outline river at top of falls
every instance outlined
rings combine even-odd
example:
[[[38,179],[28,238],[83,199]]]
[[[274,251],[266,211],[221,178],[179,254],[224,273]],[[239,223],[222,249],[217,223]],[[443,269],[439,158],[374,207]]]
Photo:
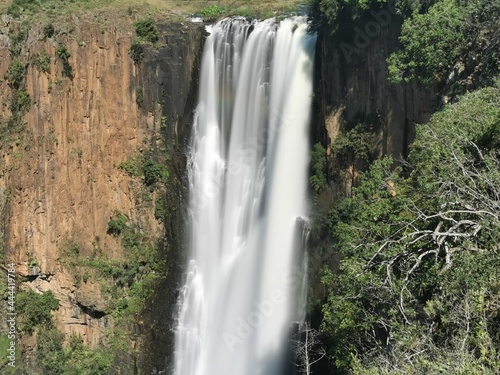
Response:
[[[304,219],[308,214],[309,125],[311,109],[313,58],[316,38],[308,33],[305,18],[297,17],[276,23],[274,19],[257,22],[248,22],[242,19],[226,19],[211,27],[203,53],[198,102],[193,125],[191,150],[188,164],[190,199],[191,260],[188,265],[186,283],[181,292],[175,337],[174,375],[278,375],[286,373],[290,361],[289,332],[294,323],[303,319],[305,298],[303,232]]]

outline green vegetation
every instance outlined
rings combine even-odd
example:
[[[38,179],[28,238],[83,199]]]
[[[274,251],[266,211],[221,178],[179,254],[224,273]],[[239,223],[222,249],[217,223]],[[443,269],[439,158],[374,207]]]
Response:
[[[16,296],[16,307],[20,317],[18,327],[21,332],[32,334],[37,327],[49,326],[52,324],[51,317],[51,312],[59,309],[59,303],[51,291],[39,294],[30,289],[31,290],[18,292]]]
[[[63,66],[63,68],[62,72],[63,76],[68,78],[73,79],[73,72],[71,64],[69,63],[69,59],[71,55],[68,50],[65,44],[59,44],[58,49],[57,47],[56,53],[58,57],[61,61]]]
[[[136,65],[139,65],[142,60],[144,56],[144,46],[142,42],[138,40],[135,40],[132,44],[130,48],[129,53],[132,59]]]
[[[500,178],[500,87],[489,87],[465,96],[456,104],[447,106],[433,116],[429,124],[420,126],[408,160],[411,172],[400,169],[392,169],[393,161],[389,158],[374,162],[361,177],[350,198],[346,198],[334,205],[325,221],[334,242],[333,250],[342,258],[338,270],[324,269],[323,283],[327,291],[327,297],[321,308],[323,319],[321,328],[330,343],[329,350],[336,373],[376,374],[417,373],[473,373],[478,368],[482,374],[497,374],[500,370],[500,358],[496,349],[500,343],[499,313],[496,307],[500,300],[500,254],[498,244],[500,240],[499,194]]]
[[[328,186],[327,175],[327,165],[326,150],[320,143],[316,143],[313,147],[311,154],[311,175],[309,181],[311,186],[316,193],[324,189]]]
[[[16,18],[21,16],[21,14],[25,13],[35,13],[39,8],[39,6],[45,1],[24,0],[13,0],[7,11],[11,15]]]
[[[131,177],[141,177],[142,175],[142,161],[140,157],[138,156],[129,156],[127,159],[118,165],[118,168],[123,170]]]
[[[42,53],[33,56],[32,61],[32,65],[36,67],[37,68],[39,72],[47,74],[50,73],[51,58],[49,54],[45,51],[40,52]]]
[[[8,68],[6,74],[6,78],[9,82],[9,86],[14,89],[18,89],[24,81],[26,72],[26,66],[16,57],[11,63]]]
[[[169,174],[166,166],[156,161],[151,157],[131,156],[123,162],[119,164],[118,168],[122,169],[131,177],[141,178],[146,186],[151,186],[157,183],[164,183],[168,180]]]
[[[9,47],[9,51],[13,57],[14,57],[18,56],[21,52],[24,43],[28,36],[29,26],[30,25],[26,23],[22,23],[20,28],[17,32],[13,33],[11,30],[9,36],[11,40],[11,43]]]
[[[29,109],[31,105],[31,100],[29,95],[27,91],[23,89],[24,90],[16,90],[12,92],[11,101],[9,108],[14,117],[17,116],[21,116],[25,114]]]
[[[156,201],[154,214],[156,221],[157,219],[160,223],[164,221],[166,213],[166,210],[165,201],[161,198]]]
[[[151,158],[145,158],[142,164],[142,169],[144,176],[144,181],[147,186],[150,186],[158,182],[165,183],[169,177],[169,173],[164,165],[155,161]]]
[[[148,19],[143,19],[139,20],[134,23],[136,33],[140,41],[151,43],[157,42],[159,38],[158,33],[158,29],[155,21],[150,18],[146,18]]]
[[[203,8],[200,13],[206,19],[215,19],[224,13],[224,9],[217,5],[210,5]]]
[[[0,1],[0,9],[6,11],[12,16],[17,19],[21,18],[31,20],[44,20],[52,22],[60,16],[64,17],[69,15],[92,11],[103,14],[108,12],[114,15],[118,13],[128,16],[140,15],[145,18],[149,18],[155,15],[167,13],[187,15],[207,13],[207,16],[214,16],[221,18],[230,15],[241,15],[253,18],[268,18],[274,15],[297,10],[298,6],[307,4],[309,0],[262,0],[258,1],[240,0],[219,0],[216,5],[208,5],[204,1],[146,0],[95,0],[65,1],[62,5],[60,0],[15,0],[11,1],[7,0],[9,6],[5,6],[5,2]],[[216,8],[220,8],[223,13],[216,15]]]
[[[50,24],[45,25],[43,29],[43,33],[45,38],[51,38],[53,37],[55,33],[55,29],[52,23],[48,23]]]
[[[328,29],[331,31],[335,31],[340,23],[348,22],[351,20],[361,18],[373,10],[388,9],[393,13],[398,13],[404,17],[408,17],[415,13],[424,13],[432,5],[441,0],[345,0],[311,0],[310,7],[311,29],[318,31],[324,31]]]
[[[64,335],[55,329],[43,329],[37,337],[37,362],[42,375],[103,375],[108,374],[112,364],[113,358],[111,352],[102,346],[95,349],[90,349],[83,345],[83,341],[79,336],[75,335],[71,337],[67,346],[63,345]]]
[[[456,0],[403,0],[399,1],[379,0],[312,0],[310,13],[311,21],[311,29],[326,34],[335,34],[341,28],[340,36],[343,42],[355,44],[345,34],[359,27],[363,28],[371,22],[382,22],[377,14],[382,8],[390,18],[395,20],[398,14],[403,17],[404,21],[399,39],[401,45],[388,59],[390,81],[397,82],[403,80],[408,81],[416,79],[425,84],[446,81],[457,64],[465,69],[464,77],[485,74],[490,78],[498,73],[500,54],[497,48],[492,47],[499,43],[499,36],[494,30],[500,29],[500,0],[487,1],[475,0],[466,1]],[[492,81],[486,81],[482,85],[490,85]],[[349,45],[354,49],[358,47]]]
[[[4,333],[0,337],[0,369],[2,369],[2,375],[13,375],[18,374],[17,370],[19,370],[20,366],[13,367],[7,365],[11,360],[7,357],[10,355],[11,339],[7,336],[9,335]],[[16,342],[15,348],[16,358],[20,358],[21,353],[20,349],[20,345]]]
[[[389,71],[391,80],[397,82],[403,79],[408,80],[417,79],[424,83],[444,80],[457,62],[465,63],[468,71],[473,72],[478,60],[482,62],[482,71],[494,70],[498,73],[500,55],[497,49],[487,47],[492,44],[498,43],[499,37],[492,32],[500,27],[500,1],[474,1],[442,0],[437,2],[424,13],[415,13],[404,22],[400,38],[401,48],[389,57]]]
[[[135,29],[137,35],[137,39],[135,39],[130,48],[129,53],[135,64],[139,65],[142,60],[144,56],[144,48],[145,44],[151,43],[155,43],[159,40],[158,29],[156,23],[152,18],[148,18],[139,20],[134,23]]]
[[[142,107],[142,105],[144,101],[144,96],[143,89],[141,88],[137,88],[136,91],[136,102],[139,107]],[[135,59],[134,60],[135,62]]]
[[[108,223],[108,233],[117,236],[121,234],[127,226],[127,224],[128,220],[126,216],[119,212],[116,212],[113,218],[110,219]]]
[[[76,244],[68,244],[63,250],[64,257],[61,262],[73,271],[77,285],[82,279],[84,283],[92,279],[99,282],[103,295],[107,296],[109,303],[105,313],[113,318],[115,323],[115,330],[125,329],[127,323],[135,318],[142,310],[146,301],[152,297],[155,286],[161,278],[165,277],[165,266],[164,261],[158,258],[156,248],[150,239],[135,226],[120,212],[116,212],[108,223],[109,234],[119,238],[124,249],[125,260],[121,261],[108,258],[102,250],[98,249],[94,250],[92,257],[82,255],[83,251]],[[123,322],[124,326],[120,326]]]
[[[369,124],[363,123],[357,123],[354,126],[350,125],[341,133],[339,135],[332,144],[332,151],[334,162],[342,168],[344,169],[353,168],[353,173],[355,173],[357,169],[365,169],[370,161],[372,161],[371,155],[374,127]]]
[[[26,88],[26,81],[27,63],[23,61],[22,57],[20,56],[24,43],[28,36],[29,25],[23,22],[15,33],[10,29],[9,36],[11,40],[9,51],[12,57],[12,60],[6,72],[5,77],[11,90],[10,95],[9,109],[11,114],[7,121],[0,123],[0,135],[3,142],[8,142],[14,137],[18,137],[19,133],[23,130],[24,124],[22,117],[29,111],[31,104],[31,100]]]

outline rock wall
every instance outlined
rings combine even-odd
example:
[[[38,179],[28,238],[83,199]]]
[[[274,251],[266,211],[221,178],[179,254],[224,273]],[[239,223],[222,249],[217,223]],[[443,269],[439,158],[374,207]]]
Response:
[[[384,10],[384,14],[371,13],[355,21],[343,21],[335,33],[325,30],[318,40],[316,75],[316,103],[318,116],[315,136],[316,140],[328,143],[336,138],[339,132],[345,128],[350,121],[375,122],[377,132],[373,146],[374,157],[390,154],[396,157],[407,154],[408,145],[414,138],[415,124],[426,122],[436,106],[436,99],[432,88],[427,88],[415,83],[406,83],[394,84],[387,81],[388,70],[386,61],[390,54],[396,49],[402,21],[397,15]]]
[[[67,335],[74,333],[80,334],[88,345],[97,345],[111,326],[105,314],[107,300],[100,293],[100,286],[89,283],[76,284],[72,273],[59,260],[67,245],[78,243],[81,257],[92,258],[99,248],[110,258],[123,259],[123,250],[118,239],[108,234],[108,221],[117,210],[125,214],[131,222],[160,243],[170,243],[162,247],[165,258],[176,253],[166,254],[169,249],[181,248],[179,237],[170,238],[184,223],[185,216],[182,205],[185,194],[185,150],[194,103],[199,55],[203,40],[202,28],[189,24],[164,18],[159,20],[160,38],[157,48],[147,48],[141,65],[135,65],[128,52],[135,35],[132,18],[124,15],[94,15],[88,14],[66,20],[71,29],[62,33],[56,23],[56,36],[49,38],[44,36],[43,25],[32,25],[19,57],[27,62],[44,50],[51,57],[49,73],[40,72],[33,64],[29,64],[26,73],[26,87],[31,99],[31,108],[24,118],[27,124],[21,135],[2,146],[0,181],[2,217],[6,261],[16,263],[18,275],[28,277],[24,286],[41,292],[51,289],[60,302],[60,308],[54,315],[56,326]],[[128,176],[118,165],[136,152],[166,147],[168,153],[179,155],[172,158],[169,185],[166,194],[174,197],[175,205],[166,222],[160,223],[154,218],[154,202],[159,199],[153,191],[151,201],[140,199],[141,182]],[[4,77],[11,61],[9,32],[18,27],[7,17],[3,17],[0,27],[0,77]],[[151,322],[169,318],[164,314],[174,302],[172,297],[162,303],[158,311],[148,313],[138,334],[147,338],[155,329]],[[61,60],[57,57],[56,48],[62,44],[66,45],[73,74],[72,79],[63,76]],[[157,363],[142,364],[148,368],[165,367],[166,349],[155,347],[151,341],[150,354]],[[7,80],[1,80],[0,87],[2,100],[1,119],[9,119],[8,99],[11,93]],[[161,338],[166,332],[154,332]]]
[[[130,345],[144,348],[142,358],[117,357],[117,361],[132,362],[145,373],[169,371],[173,342],[172,321],[186,253],[186,148],[197,91],[197,75],[203,40],[203,29],[179,21],[159,20],[161,38],[157,48],[147,48],[142,63],[135,66],[128,52],[134,38],[133,18],[114,14],[95,15],[89,14],[68,19],[54,38],[45,38],[42,25],[32,26],[21,52],[22,59],[27,62],[43,50],[51,56],[50,73],[43,73],[30,63],[26,73],[26,86],[31,98],[31,108],[24,118],[27,124],[22,136],[10,140],[1,148],[0,171],[0,210],[6,260],[16,263],[18,274],[28,277],[25,286],[40,291],[52,290],[60,302],[60,309],[54,315],[56,325],[64,334],[79,333],[88,345],[97,345],[112,325],[105,315],[107,300],[96,284],[88,283],[76,284],[72,273],[59,261],[66,246],[76,242],[81,249],[80,257],[92,258],[98,249],[104,250],[109,258],[123,259],[123,250],[118,239],[107,234],[108,221],[117,209],[143,231],[156,239],[168,264],[168,277],[157,289],[154,299],[148,303],[141,318],[131,329],[138,337]],[[314,139],[328,144],[353,121],[374,121],[378,124],[373,147],[374,158],[383,154],[404,155],[414,135],[415,124],[426,121],[437,104],[432,90],[413,83],[392,84],[387,81],[387,58],[396,47],[401,21],[394,15],[388,24],[380,24],[376,33],[366,27],[375,19],[368,17],[344,24],[334,35],[325,33],[318,39],[315,90]],[[118,165],[136,152],[162,150],[170,155],[169,166],[170,177],[166,192],[152,192],[152,201],[140,200],[141,183],[127,175]],[[0,77],[4,77],[11,61],[9,29],[17,29],[9,18],[3,17],[0,23]],[[73,79],[62,76],[63,66],[55,51],[62,42],[67,46]],[[0,87],[2,101],[0,110],[1,120],[9,117],[8,99],[11,94],[7,80],[1,80]],[[161,224],[154,218],[154,202],[164,193],[168,212]],[[28,352],[34,343],[27,341]]]

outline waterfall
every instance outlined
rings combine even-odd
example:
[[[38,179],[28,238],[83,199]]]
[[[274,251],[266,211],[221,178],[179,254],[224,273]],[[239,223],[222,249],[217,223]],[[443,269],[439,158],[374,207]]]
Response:
[[[243,19],[226,19],[211,27],[203,54],[198,104],[194,120],[191,150],[188,166],[190,189],[190,210],[192,259],[188,265],[186,283],[181,293],[176,331],[174,375],[277,375],[285,373],[290,326],[303,318],[305,299],[302,265],[304,260],[303,235],[308,209],[307,188],[309,156],[309,126],[312,90],[312,77],[315,36],[308,34],[305,19],[298,17],[278,22],[274,19],[250,23]]]

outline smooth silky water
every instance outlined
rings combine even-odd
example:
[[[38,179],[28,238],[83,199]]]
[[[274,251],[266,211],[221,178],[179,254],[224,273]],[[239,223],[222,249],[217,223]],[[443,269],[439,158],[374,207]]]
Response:
[[[277,23],[273,20],[250,23],[242,19],[226,19],[210,28],[203,55],[198,103],[193,126],[191,151],[188,166],[190,189],[191,260],[188,265],[186,282],[180,297],[176,333],[174,375],[278,375],[286,373],[289,360],[289,334],[294,323],[303,320],[305,299],[304,271],[305,257],[303,234],[308,211],[309,125],[311,110],[313,59],[316,37],[307,33],[306,19],[299,17]]]

